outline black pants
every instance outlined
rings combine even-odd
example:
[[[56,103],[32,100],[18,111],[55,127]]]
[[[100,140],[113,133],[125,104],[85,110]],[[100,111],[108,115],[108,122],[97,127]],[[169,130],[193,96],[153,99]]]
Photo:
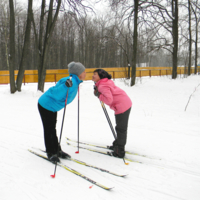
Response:
[[[116,139],[113,143],[114,145],[117,144],[122,147],[124,147],[126,145],[127,137],[127,132],[129,116],[131,109],[131,108],[129,109],[123,113],[115,115],[116,125],[115,129],[117,134],[117,141]]]
[[[56,133],[56,128],[57,116],[57,112],[54,112],[47,110],[44,108],[38,103],[38,108],[41,118],[43,124],[44,134],[44,140],[46,148],[46,152],[54,154],[56,154],[58,150],[58,139]]]

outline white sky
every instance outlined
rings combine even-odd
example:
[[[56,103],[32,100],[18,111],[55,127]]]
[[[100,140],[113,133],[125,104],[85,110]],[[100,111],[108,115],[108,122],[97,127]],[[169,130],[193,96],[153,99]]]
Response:
[[[88,0],[89,4],[88,6],[94,7],[94,11],[95,11],[97,15],[102,15],[107,9],[108,11],[108,4],[103,0],[98,3],[95,6],[95,1],[97,0]],[[33,7],[36,8],[40,7],[41,5],[41,0],[33,0]],[[19,3],[23,4],[25,8],[28,6],[28,0],[16,0],[17,3]],[[48,3],[48,0],[47,1]]]

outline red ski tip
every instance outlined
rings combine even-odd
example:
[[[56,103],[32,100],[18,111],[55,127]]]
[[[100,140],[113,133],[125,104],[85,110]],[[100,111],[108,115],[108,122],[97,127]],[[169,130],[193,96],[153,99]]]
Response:
[[[89,187],[90,189],[94,186],[93,185]]]
[[[54,175],[49,175],[53,178],[55,178],[55,173]]]
[[[78,151],[74,152],[77,154],[80,152]]]

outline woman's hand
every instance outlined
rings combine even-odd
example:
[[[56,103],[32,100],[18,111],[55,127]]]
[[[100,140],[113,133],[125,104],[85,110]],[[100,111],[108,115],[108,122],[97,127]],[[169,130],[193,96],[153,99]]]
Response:
[[[67,79],[65,83],[66,86],[68,87],[72,87],[73,83],[72,83],[71,79]]]
[[[97,87],[95,85],[94,87],[94,95],[99,98],[99,97],[101,93],[99,92]]]

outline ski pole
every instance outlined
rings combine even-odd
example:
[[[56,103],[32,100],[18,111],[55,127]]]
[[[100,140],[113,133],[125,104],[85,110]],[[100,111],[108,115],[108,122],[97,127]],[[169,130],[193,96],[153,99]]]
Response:
[[[101,101],[100,102],[102,107],[108,122],[112,132],[115,139],[117,139],[117,136],[116,135],[113,127],[108,114],[104,103]]]
[[[78,147],[78,151],[74,152],[78,154],[79,152],[79,86],[78,88],[78,128],[77,126],[78,130],[78,145],[77,143]]]
[[[106,117],[109,124],[112,132],[115,139],[117,139],[117,136],[116,135],[113,127],[108,114],[104,103],[101,101],[100,102],[101,104]],[[124,157],[123,160],[126,165],[129,165],[129,163],[126,163]]]
[[[69,87],[73,86],[71,85],[72,86],[68,86],[67,95],[66,96],[65,105],[64,109],[62,122],[61,127],[60,137],[59,140],[57,154],[57,158],[59,153],[59,148],[61,141],[63,127],[65,115],[66,108],[68,96]],[[52,178],[55,178],[56,171],[57,165],[57,160],[55,164],[54,175],[51,175]],[[70,76],[70,80],[71,82],[71,78]]]
[[[103,110],[107,119],[107,120],[112,132],[115,139],[116,141],[117,137],[116,135],[113,127],[108,114],[104,103],[103,102],[99,100],[101,104]],[[94,84],[94,90],[96,90],[96,86]]]

